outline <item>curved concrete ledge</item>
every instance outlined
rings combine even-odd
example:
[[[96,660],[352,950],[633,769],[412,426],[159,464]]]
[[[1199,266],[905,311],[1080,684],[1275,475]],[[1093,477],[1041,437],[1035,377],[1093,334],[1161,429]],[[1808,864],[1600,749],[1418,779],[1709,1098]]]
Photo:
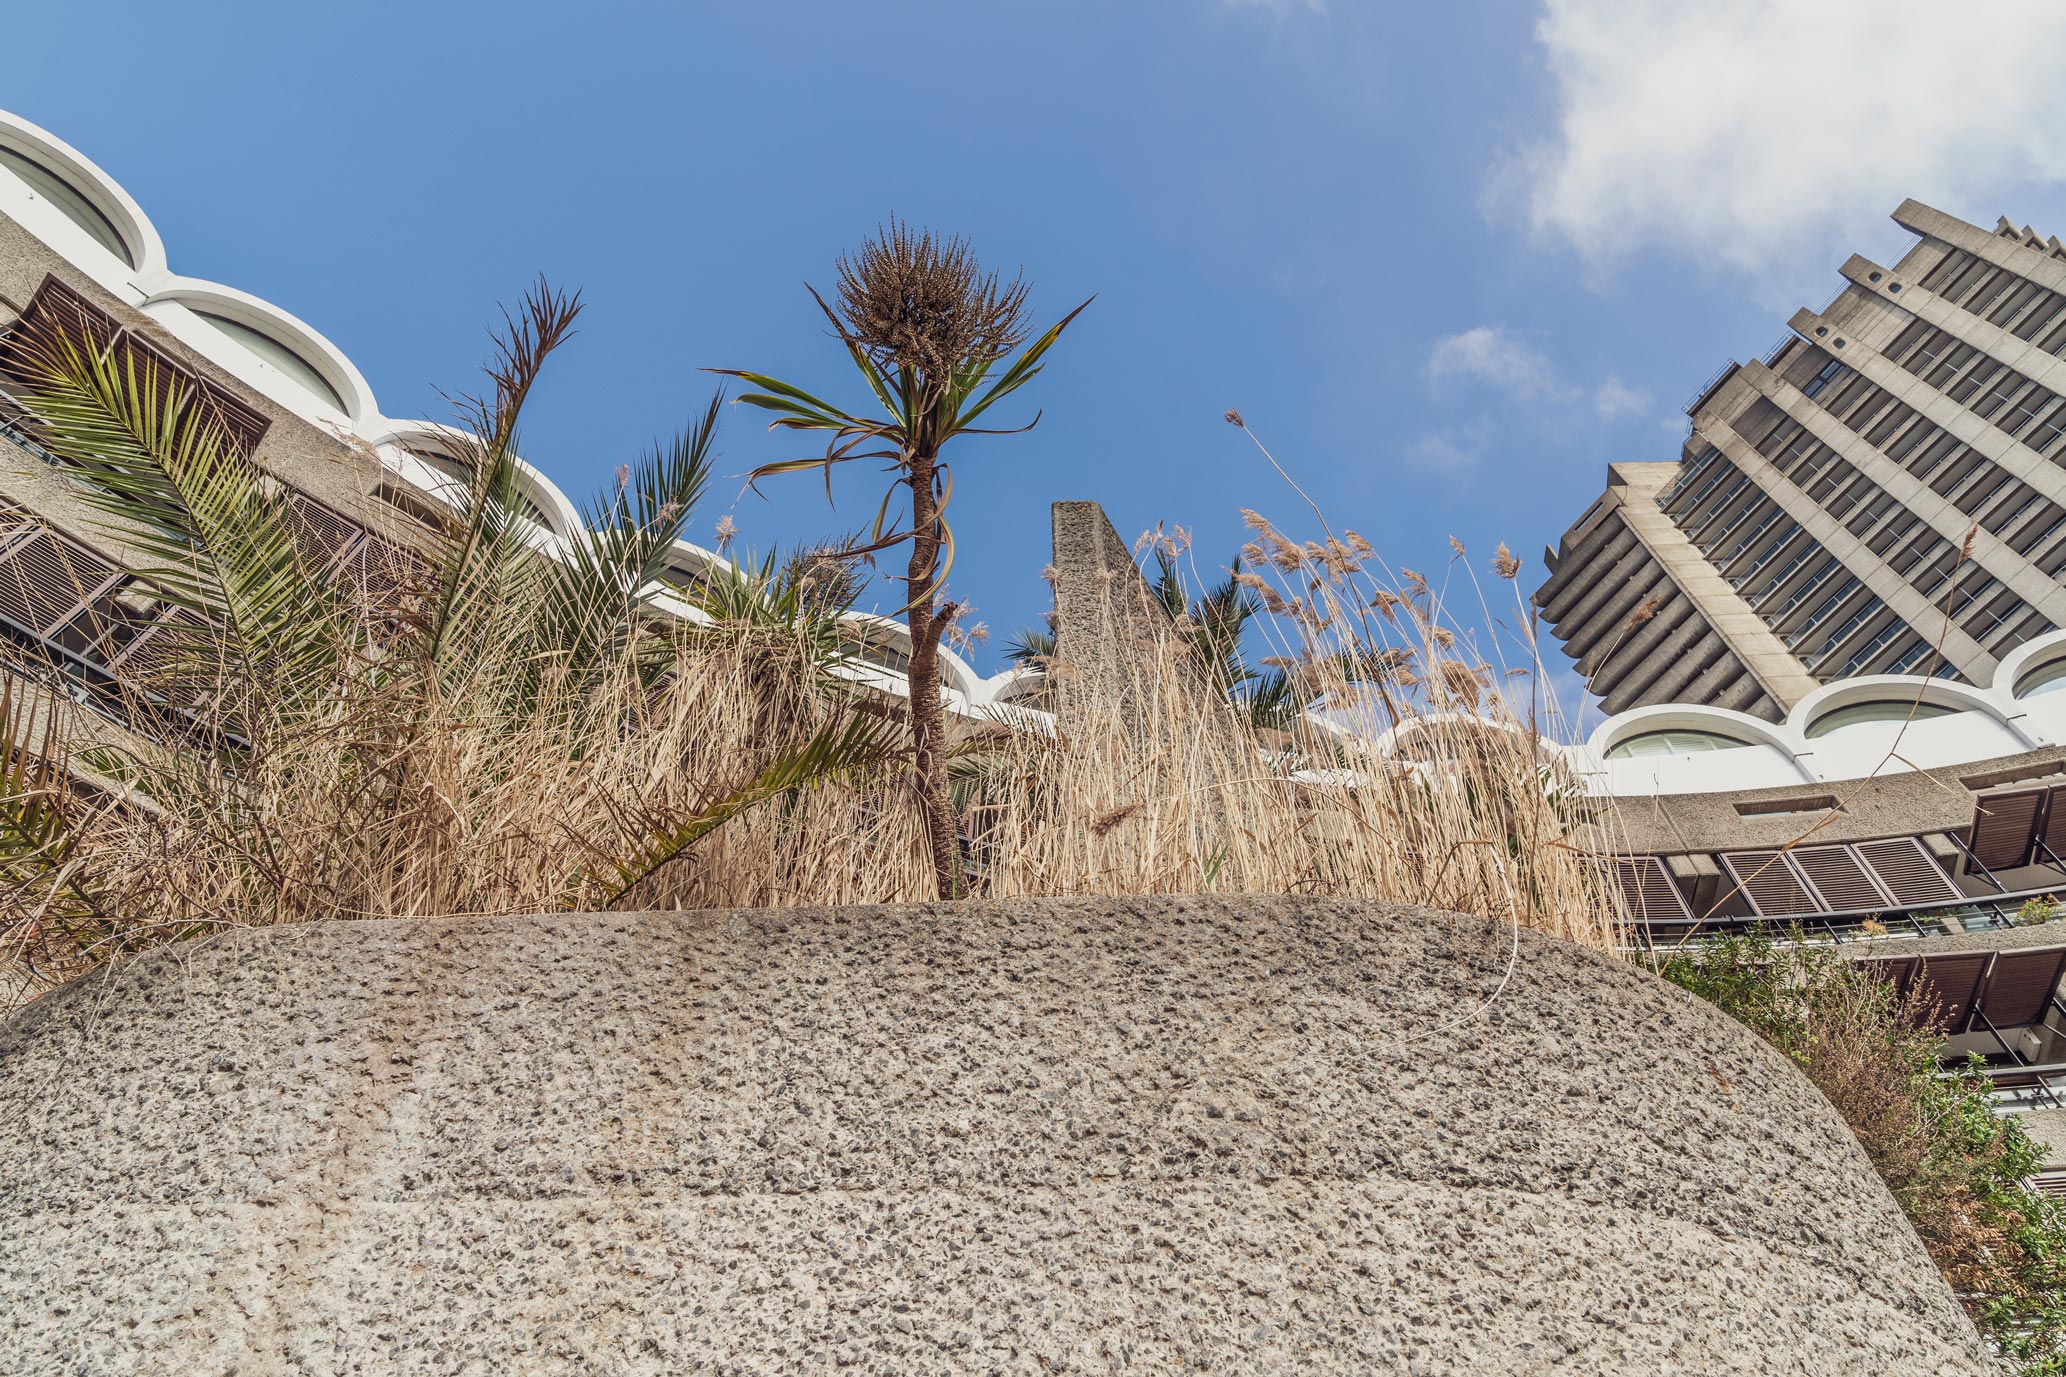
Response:
[[[1977,1338],[1832,1109],[1793,1068],[1719,1014],[1631,968],[1525,934],[1508,983],[1509,932],[1478,919],[1343,902],[1181,898],[990,903],[924,908],[351,923],[252,931],[146,959],[55,994],[0,1027],[0,1371],[131,1373],[1018,1372],[1977,1374],[1991,1370]]]

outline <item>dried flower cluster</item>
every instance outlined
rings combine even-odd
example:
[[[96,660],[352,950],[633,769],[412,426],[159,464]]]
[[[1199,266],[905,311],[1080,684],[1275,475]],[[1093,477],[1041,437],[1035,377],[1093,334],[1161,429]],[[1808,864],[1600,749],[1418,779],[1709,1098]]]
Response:
[[[910,370],[937,387],[970,364],[991,364],[1013,352],[1027,336],[1027,286],[1020,276],[1006,282],[982,269],[966,240],[916,232],[895,218],[853,254],[837,260],[839,314],[851,338],[887,373]]]

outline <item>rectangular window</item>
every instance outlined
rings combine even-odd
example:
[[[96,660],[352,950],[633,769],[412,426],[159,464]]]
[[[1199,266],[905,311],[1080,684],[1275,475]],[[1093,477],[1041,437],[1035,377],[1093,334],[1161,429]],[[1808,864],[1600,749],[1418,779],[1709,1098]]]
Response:
[[[2002,429],[2013,436],[2020,438],[2049,410],[2060,400],[2057,396],[2044,389],[2033,386],[2017,400],[2009,415],[1999,423]]]
[[[2021,316],[2045,295],[2044,289],[2034,283],[2018,278],[2018,284],[1988,316],[1990,323],[2004,329]]]
[[[1956,343],[1923,375],[1924,381],[1941,392],[1946,390],[1961,371],[1971,364],[1979,353],[1970,346],[1962,343]]]
[[[1978,398],[1972,409],[1984,419],[1992,420],[2030,389],[2030,385],[2017,374],[2001,368]]]
[[[1977,361],[1960,377],[1944,390],[1953,400],[1965,403],[1979,395],[2007,370],[1999,363],[1982,358]]]
[[[1801,389],[1810,398],[1815,398],[1844,372],[1844,366],[1840,361],[1832,359],[1821,371]]]
[[[1919,446],[1943,433],[1933,424],[1919,417],[1916,422],[1892,438],[1883,450],[1887,457],[1898,464],[1906,462],[1909,456]]]
[[[2050,456],[2059,443],[2061,437],[2066,435],[2066,407],[2055,408],[2041,419],[2024,440],[2025,444],[2039,453]]]
[[[2026,341],[2033,341],[2047,332],[2066,310],[2066,298],[2055,292],[2046,291],[2042,293],[2020,320],[2016,322],[2011,331],[2017,337]]]
[[[1966,251],[1958,249],[1949,249],[1923,278],[1922,284],[1927,290],[1942,295],[1943,288],[1975,261],[1975,256]]]
[[[2020,279],[2006,269],[1996,269],[1962,304],[1967,311],[1976,316],[1984,317],[2006,296],[2013,291]]]

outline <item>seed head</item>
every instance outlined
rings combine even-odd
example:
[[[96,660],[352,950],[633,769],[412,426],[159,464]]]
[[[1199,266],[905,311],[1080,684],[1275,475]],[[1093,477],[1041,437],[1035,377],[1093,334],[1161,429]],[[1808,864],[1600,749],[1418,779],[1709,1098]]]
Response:
[[[973,364],[992,364],[1017,348],[1027,335],[1027,286],[1018,275],[1007,283],[982,269],[966,240],[917,231],[894,217],[852,255],[838,259],[838,312],[851,338],[886,372],[910,368],[934,386],[944,385],[956,371]]]

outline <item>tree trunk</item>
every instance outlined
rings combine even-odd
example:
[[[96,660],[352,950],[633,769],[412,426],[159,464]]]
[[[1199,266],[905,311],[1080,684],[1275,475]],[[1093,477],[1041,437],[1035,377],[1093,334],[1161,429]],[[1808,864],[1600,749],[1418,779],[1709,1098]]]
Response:
[[[906,614],[911,638],[908,699],[913,741],[915,783],[925,818],[938,898],[953,899],[963,896],[964,874],[958,844],[958,829],[948,786],[946,716],[940,689],[939,646],[946,620],[936,614],[934,579],[940,553],[932,455],[917,455],[910,462],[913,526]]]

